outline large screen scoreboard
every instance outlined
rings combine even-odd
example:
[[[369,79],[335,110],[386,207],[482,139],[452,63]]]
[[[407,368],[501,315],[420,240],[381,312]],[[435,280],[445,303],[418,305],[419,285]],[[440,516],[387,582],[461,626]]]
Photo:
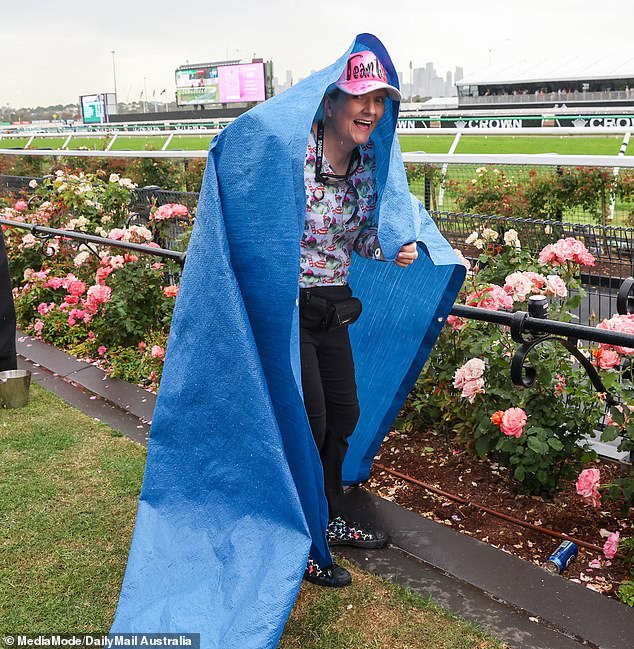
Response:
[[[112,93],[97,93],[99,94],[84,95],[80,97],[80,101],[83,121],[84,124],[104,124],[108,122],[108,115],[117,114],[116,96]]]
[[[239,63],[231,62],[181,66],[176,71],[176,97],[178,106],[188,106],[218,104],[259,102],[266,100],[265,83],[265,65],[263,61],[254,61],[250,63]]]

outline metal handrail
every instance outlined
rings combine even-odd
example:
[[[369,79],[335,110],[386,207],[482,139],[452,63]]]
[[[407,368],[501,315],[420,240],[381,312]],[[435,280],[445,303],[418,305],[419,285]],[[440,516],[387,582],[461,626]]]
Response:
[[[186,258],[186,252],[180,252],[158,247],[111,239],[72,230],[66,230],[50,228],[34,224],[14,221],[7,219],[0,218],[0,225],[19,228],[27,230],[40,239],[42,247],[53,238],[59,238],[76,241],[80,243],[89,243],[123,249],[156,256],[178,262],[183,268]]]

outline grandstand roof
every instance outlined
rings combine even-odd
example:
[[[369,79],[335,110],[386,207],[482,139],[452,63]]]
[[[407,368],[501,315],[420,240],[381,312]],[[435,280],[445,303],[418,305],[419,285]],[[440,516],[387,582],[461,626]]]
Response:
[[[618,58],[611,55],[607,55],[603,57],[591,59],[580,57],[573,57],[569,59],[532,61],[488,67],[457,82],[456,86],[522,83],[546,81],[571,81],[634,78],[634,57],[628,59]]]

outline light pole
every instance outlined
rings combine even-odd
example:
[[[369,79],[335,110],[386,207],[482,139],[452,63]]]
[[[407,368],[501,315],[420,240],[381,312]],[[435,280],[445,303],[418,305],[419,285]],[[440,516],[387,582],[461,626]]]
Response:
[[[115,99],[115,103],[116,105],[118,101],[117,98],[117,94],[116,73],[115,54],[115,50],[111,50],[112,58],[113,73],[114,91]]]
[[[143,113],[147,112],[146,108],[147,100],[148,100],[146,82],[146,77],[144,77],[144,91],[143,95],[144,99],[143,104]]]
[[[413,84],[413,63],[410,59],[409,63],[410,77],[410,105],[413,101],[413,93],[414,89]]]

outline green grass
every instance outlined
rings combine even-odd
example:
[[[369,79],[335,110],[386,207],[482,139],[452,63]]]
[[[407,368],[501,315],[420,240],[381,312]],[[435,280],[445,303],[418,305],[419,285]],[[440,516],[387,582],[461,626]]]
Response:
[[[454,153],[461,154],[532,154],[555,153],[562,155],[617,155],[623,139],[623,135],[587,136],[529,136],[467,135],[462,136]],[[428,153],[447,153],[455,136],[439,135],[399,135],[399,141],[404,152],[421,151]],[[629,155],[634,155],[634,146],[629,149]]]
[[[113,617],[127,557],[145,462],[145,449],[73,408],[36,385],[32,385],[30,402],[25,408],[0,411],[0,637],[7,634],[106,632]],[[323,589],[304,583],[280,644],[281,649],[409,648],[414,649],[461,648],[500,649],[503,645],[414,593],[395,586],[346,564],[354,574],[354,586],[341,590]]]
[[[448,152],[455,136],[439,135],[398,135],[401,148],[403,152],[414,152],[437,153],[443,154]]]
[[[185,136],[175,135],[172,139],[168,148],[168,150],[182,149],[185,150],[207,150],[212,139],[212,135],[193,135]]]
[[[66,141],[67,137],[61,136],[59,137],[35,138],[34,139],[29,147],[31,149],[40,149],[45,148],[56,149],[60,149]]]
[[[115,141],[110,150],[160,150],[169,136],[159,136],[151,137],[120,135]],[[112,138],[108,138],[109,142]]]
[[[0,148],[24,148],[29,139],[28,137],[5,137],[0,138]]]
[[[123,438],[106,426],[80,413],[37,386],[33,386],[30,405],[21,409],[0,411],[0,545],[2,549],[0,568],[0,634],[19,631],[30,633],[46,630],[63,632],[106,631],[112,618],[127,557],[145,459],[145,449]]]
[[[617,155],[623,138],[622,136],[515,136],[462,136],[455,152],[467,154],[480,153],[502,154],[506,153],[533,154],[556,153],[562,155]]]

